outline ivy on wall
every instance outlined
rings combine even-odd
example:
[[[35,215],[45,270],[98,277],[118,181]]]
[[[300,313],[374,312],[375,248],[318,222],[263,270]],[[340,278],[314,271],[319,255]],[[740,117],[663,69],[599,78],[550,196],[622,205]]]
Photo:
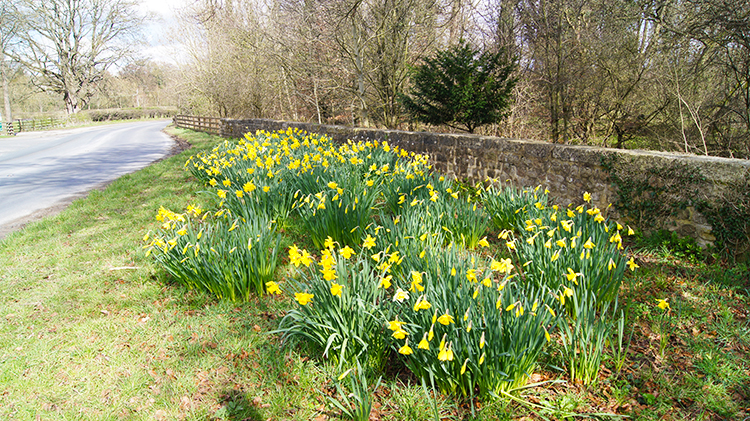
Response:
[[[716,246],[736,256],[742,256],[750,259],[750,171],[747,171],[742,178],[738,179],[727,188],[720,200],[713,204],[706,204],[697,208],[706,218],[712,228],[712,233],[717,239]]]
[[[624,218],[628,219],[645,231],[649,231],[663,227],[668,218],[691,206],[703,215],[712,228],[712,234],[716,237],[715,248],[734,256],[746,256],[750,251],[750,171],[726,188],[722,196],[709,200],[705,194],[709,181],[698,168],[676,160],[664,165],[648,165],[636,159],[616,154],[600,154],[600,162],[608,177],[608,181],[615,186],[616,198],[613,204]]]
[[[617,154],[601,154],[600,162],[608,176],[608,180],[616,187],[617,198],[614,204],[622,216],[631,220],[640,226],[651,226],[656,227],[654,223],[662,224],[665,219],[690,206],[697,208],[706,201],[701,191],[707,180],[698,169],[676,160],[659,167],[640,164],[637,160]]]

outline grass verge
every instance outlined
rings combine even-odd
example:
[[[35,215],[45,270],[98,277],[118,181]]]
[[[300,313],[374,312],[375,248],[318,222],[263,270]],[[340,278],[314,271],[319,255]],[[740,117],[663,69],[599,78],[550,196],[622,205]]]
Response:
[[[325,403],[324,395],[333,390],[330,378],[334,371],[307,358],[302,351],[282,351],[276,337],[264,333],[275,329],[289,302],[267,296],[241,305],[219,302],[205,295],[170,285],[164,272],[153,265],[141,250],[143,233],[155,227],[154,215],[162,204],[177,210],[202,199],[193,193],[202,189],[182,167],[188,156],[215,145],[218,137],[172,128],[169,132],[191,142],[193,149],[126,176],[74,203],[61,214],[30,225],[0,242],[0,419],[141,419],[322,420],[338,416]],[[455,419],[556,419],[604,412],[644,419],[744,419],[750,407],[748,292],[750,275],[746,266],[698,263],[675,257],[666,249],[638,251],[643,270],[630,277],[621,298],[629,307],[628,333],[634,331],[621,371],[614,370],[614,358],[610,354],[598,385],[589,388],[563,383],[531,390],[525,396],[526,404],[498,402],[482,404],[472,412],[467,404],[437,397],[440,414]],[[393,373],[375,393],[373,419],[406,420],[431,420],[432,405],[420,386],[405,374]],[[537,381],[565,379],[564,374],[554,369],[557,356],[552,346],[545,370]],[[656,298],[668,298],[672,310],[667,313],[656,307]],[[302,241],[293,226],[284,242]],[[281,280],[288,269],[282,264],[278,276]]]

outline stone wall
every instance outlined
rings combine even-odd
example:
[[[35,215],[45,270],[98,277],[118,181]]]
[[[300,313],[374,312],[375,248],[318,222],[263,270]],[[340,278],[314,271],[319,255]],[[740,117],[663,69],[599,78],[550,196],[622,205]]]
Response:
[[[408,151],[428,154],[435,169],[447,175],[472,182],[483,181],[489,177],[521,187],[542,185],[548,188],[558,204],[580,203],[582,192],[589,191],[598,206],[605,207],[617,199],[616,192],[602,164],[602,157],[612,154],[625,159],[635,168],[658,168],[678,162],[686,168],[695,168],[708,179],[699,194],[709,201],[717,200],[750,172],[750,161],[647,151],[610,149],[570,145],[563,145],[537,141],[499,138],[466,134],[444,134],[356,128],[308,123],[285,122],[265,119],[236,120],[222,119],[221,136],[235,138],[260,130],[273,131],[293,127],[330,136],[335,142],[344,142],[349,139],[387,141]],[[662,226],[697,239],[702,245],[715,241],[706,218],[693,208],[688,208],[675,214],[666,221],[645,221],[652,226]],[[657,185],[664,180],[653,180]]]

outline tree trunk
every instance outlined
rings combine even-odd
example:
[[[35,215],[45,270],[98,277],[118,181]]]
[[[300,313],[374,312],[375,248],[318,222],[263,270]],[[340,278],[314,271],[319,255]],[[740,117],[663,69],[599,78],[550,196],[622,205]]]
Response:
[[[0,60],[0,73],[2,73],[3,94],[5,114],[6,122],[10,122],[13,118],[12,113],[10,101],[9,84],[7,76],[7,72],[5,67],[4,56]],[[0,120],[2,120],[1,116]]]

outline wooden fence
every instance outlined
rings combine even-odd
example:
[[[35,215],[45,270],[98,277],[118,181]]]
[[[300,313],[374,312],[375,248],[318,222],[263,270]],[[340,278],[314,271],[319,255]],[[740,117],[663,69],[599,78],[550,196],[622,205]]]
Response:
[[[15,120],[11,122],[6,122],[1,124],[2,128],[1,131],[11,135],[21,132],[30,131],[43,130],[52,128],[63,127],[67,124],[67,119],[54,118],[50,117],[48,118]]]
[[[221,135],[221,119],[213,117],[190,116],[178,115],[173,118],[173,120],[176,126],[182,128],[205,132],[217,135]]]

